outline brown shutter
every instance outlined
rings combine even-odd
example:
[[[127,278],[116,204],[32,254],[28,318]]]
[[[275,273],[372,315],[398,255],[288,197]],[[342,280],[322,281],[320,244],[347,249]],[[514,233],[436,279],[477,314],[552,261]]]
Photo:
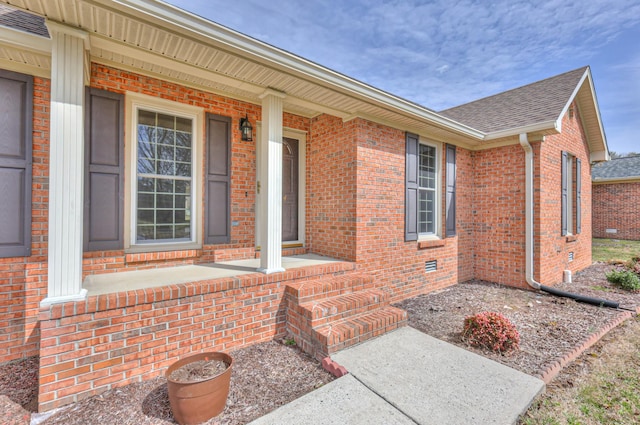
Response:
[[[446,145],[446,214],[446,235],[447,237],[456,235],[456,147],[452,145]]]
[[[84,215],[84,251],[119,249],[124,248],[124,95],[92,88],[88,88],[85,109],[85,192]]]
[[[205,243],[210,244],[228,243],[230,239],[230,176],[231,162],[230,153],[231,131],[231,118],[207,113],[206,120],[206,130],[207,144],[206,167],[205,230]]]
[[[0,205],[0,257],[10,257],[29,256],[31,252],[31,212],[32,168],[32,127],[33,105],[33,77],[26,75],[0,70],[0,91],[2,98],[0,105],[0,191],[2,198]]]
[[[418,151],[419,138],[417,134],[406,133],[406,162],[405,167],[406,171],[405,180],[405,186],[406,190],[405,199],[405,241],[416,241],[418,238]]]
[[[568,217],[570,216],[570,212],[567,211],[568,205],[568,187],[567,182],[568,174],[568,154],[566,151],[562,151],[561,164],[561,235],[563,236],[567,235],[568,231]]]
[[[581,173],[581,160],[578,158],[576,158],[576,234],[581,233],[581,178],[582,180]]]

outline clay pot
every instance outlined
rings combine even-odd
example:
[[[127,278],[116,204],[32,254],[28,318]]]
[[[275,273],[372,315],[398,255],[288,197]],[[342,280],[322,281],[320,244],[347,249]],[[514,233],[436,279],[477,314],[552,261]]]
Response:
[[[166,374],[170,404],[175,419],[181,425],[193,425],[202,423],[219,414],[224,410],[229,391],[230,382],[233,359],[228,354],[220,352],[206,352],[184,358],[174,363],[167,369]],[[222,373],[211,378],[196,382],[185,383],[171,380],[170,376],[173,371],[187,364],[202,360],[217,360],[225,362],[228,366]]]

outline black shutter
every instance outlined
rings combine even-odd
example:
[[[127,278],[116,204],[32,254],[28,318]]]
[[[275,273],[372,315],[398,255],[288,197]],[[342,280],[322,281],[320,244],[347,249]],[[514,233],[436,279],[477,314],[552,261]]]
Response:
[[[419,138],[417,134],[406,133],[406,170],[405,181],[406,185],[405,204],[405,241],[416,241],[418,238],[418,151]]]
[[[447,237],[456,235],[456,147],[452,145],[446,145],[446,235]]]
[[[0,257],[18,257],[31,255],[31,213],[32,169],[32,127],[33,105],[33,77],[26,75],[0,70],[0,92],[2,96],[0,103],[0,193],[2,197],[0,204]]]
[[[581,233],[581,160],[576,157],[576,234]]]
[[[124,95],[88,87],[86,94],[85,107],[85,190],[84,213],[84,251],[120,249],[124,246]]]
[[[205,226],[206,230],[205,237],[205,243],[210,244],[228,243],[230,239],[230,164],[231,118],[207,113],[206,122],[207,151],[206,170],[206,179]]]
[[[566,151],[562,151],[561,172],[561,236],[567,235],[568,225],[568,220],[569,214],[567,210],[568,204],[568,188],[567,181],[568,171],[567,167],[568,159],[568,154]]]

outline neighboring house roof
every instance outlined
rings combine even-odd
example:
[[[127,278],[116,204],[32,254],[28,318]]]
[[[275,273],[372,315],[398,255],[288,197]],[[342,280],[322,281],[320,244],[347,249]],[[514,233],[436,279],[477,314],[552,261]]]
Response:
[[[44,18],[4,5],[0,4],[0,25],[16,29],[36,35],[45,37],[49,37],[48,31],[44,22]]]
[[[613,159],[609,161],[597,164],[592,167],[592,179],[594,182],[601,181],[624,180],[640,180],[640,156],[636,156],[632,157],[626,157]]]
[[[135,72],[141,72],[257,104],[267,88],[284,92],[283,106],[285,111],[308,117],[326,113],[347,121],[358,117],[471,149],[482,149],[492,144],[486,142],[518,143],[518,135],[524,132],[540,135],[560,132],[560,124],[553,108],[554,121],[545,121],[523,128],[508,115],[502,117],[508,129],[494,132],[475,127],[481,123],[466,122],[443,113],[437,113],[425,107],[381,90],[166,3],[154,0],[102,0],[97,2],[80,0],[49,0],[36,2],[17,1],[17,7],[28,8],[28,12],[42,17],[38,28],[31,28],[36,22],[19,14],[10,13],[4,28],[0,25],[0,40],[10,56],[10,60],[0,58],[0,65],[10,65],[11,69],[48,78],[51,67],[51,42],[42,38],[46,32],[41,22],[59,22],[87,33],[90,60]],[[571,74],[554,104],[560,105],[563,97],[567,100],[578,99],[588,136],[591,152],[601,152],[605,158],[608,153],[589,69],[583,67],[581,79]],[[530,95],[536,97],[545,92],[535,89]],[[527,116],[523,122],[540,120]],[[575,91],[567,93],[572,83]],[[17,24],[21,31],[14,31]]]

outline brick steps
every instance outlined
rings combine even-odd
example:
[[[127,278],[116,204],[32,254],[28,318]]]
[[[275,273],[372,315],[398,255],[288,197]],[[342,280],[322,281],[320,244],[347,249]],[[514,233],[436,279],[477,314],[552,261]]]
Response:
[[[348,293],[351,293],[366,289],[374,288],[373,278],[369,275],[358,273],[351,273],[346,275],[332,276],[309,280],[301,283],[286,284],[285,294],[295,298],[298,304],[302,304]]]
[[[377,289],[367,289],[356,292],[340,295],[322,300],[319,300],[306,303],[300,305],[301,314],[310,321],[311,326],[315,327],[348,317],[378,309],[389,304],[389,295],[384,291]]]
[[[375,286],[371,276],[355,272],[347,274],[311,280],[287,285],[285,292],[287,303],[287,329],[302,350],[320,360],[328,355],[407,324],[406,311],[390,306],[389,294]]]
[[[358,315],[332,323],[324,325],[314,329],[319,345],[320,357],[325,357],[343,349],[398,328],[407,325],[407,314],[405,311],[394,307],[388,306],[372,312]]]

